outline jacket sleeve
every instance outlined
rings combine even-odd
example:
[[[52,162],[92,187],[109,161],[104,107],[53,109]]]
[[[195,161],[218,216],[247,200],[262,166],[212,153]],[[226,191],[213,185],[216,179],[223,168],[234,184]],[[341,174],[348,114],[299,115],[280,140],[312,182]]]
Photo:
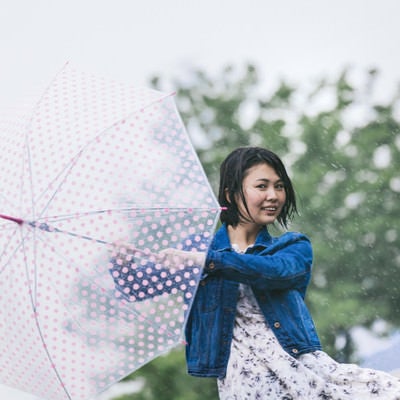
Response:
[[[210,275],[217,274],[227,279],[232,280],[251,285],[256,288],[261,290],[288,289],[298,289],[306,287],[309,283],[313,256],[311,244],[308,238],[305,235],[299,234],[289,240],[279,240],[274,244],[258,251],[256,247],[253,253],[240,254],[234,251],[220,251],[210,250],[207,256],[205,272]]]
[[[161,295],[165,293],[171,293],[186,292],[189,287],[195,287],[200,276],[202,267],[200,264],[193,263],[187,264],[182,263],[173,268],[168,267],[163,263],[155,263],[139,257],[133,258],[128,262],[122,262],[116,257],[111,257],[109,265],[109,271],[114,281],[116,290],[127,300],[131,302],[136,301],[142,301],[152,297]]]

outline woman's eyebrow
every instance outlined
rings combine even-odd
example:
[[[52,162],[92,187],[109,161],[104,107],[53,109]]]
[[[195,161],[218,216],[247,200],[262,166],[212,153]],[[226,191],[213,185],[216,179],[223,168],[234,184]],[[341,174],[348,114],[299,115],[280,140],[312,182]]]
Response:
[[[260,178],[256,179],[257,183],[259,181],[266,182],[270,183],[269,182],[277,183],[281,183],[284,181],[280,178],[279,178],[275,181],[271,181],[270,179],[264,178]]]

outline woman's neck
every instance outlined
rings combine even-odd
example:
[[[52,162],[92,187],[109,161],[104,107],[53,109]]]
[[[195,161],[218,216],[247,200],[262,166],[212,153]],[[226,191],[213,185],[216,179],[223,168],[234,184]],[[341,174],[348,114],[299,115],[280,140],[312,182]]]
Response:
[[[234,227],[230,225],[228,227],[228,234],[231,244],[235,244],[238,245],[240,250],[243,251],[255,243],[256,238],[262,227],[253,225],[245,224],[239,224]]]

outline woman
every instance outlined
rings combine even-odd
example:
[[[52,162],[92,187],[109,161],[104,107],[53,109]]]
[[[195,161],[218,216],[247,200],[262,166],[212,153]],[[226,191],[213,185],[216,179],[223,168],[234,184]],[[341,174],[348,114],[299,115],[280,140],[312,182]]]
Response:
[[[293,187],[282,162],[277,155],[266,149],[255,147],[236,148],[221,165],[219,196],[220,205],[227,210],[221,212],[222,227],[218,230],[207,255],[204,278],[200,284],[190,314],[186,329],[188,372],[196,376],[217,377],[220,400],[269,399],[343,399],[353,400],[382,399],[389,400],[400,399],[400,381],[391,375],[346,364],[338,364],[323,352],[311,317],[303,299],[310,280],[312,260],[312,249],[309,239],[301,233],[288,232],[278,237],[272,237],[266,228],[276,222],[285,227],[297,210]]]
[[[311,275],[312,249],[309,239],[301,233],[287,232],[278,237],[272,237],[267,230],[268,226],[278,223],[285,228],[297,210],[294,190],[283,163],[276,154],[266,149],[257,147],[243,147],[231,152],[221,166],[219,201],[222,208],[221,218],[222,226],[216,233],[207,254],[203,276],[190,311],[186,328],[186,353],[188,372],[194,376],[217,377],[220,400],[280,399],[285,400],[366,400],[371,399],[400,400],[400,380],[388,374],[348,364],[338,364],[323,352],[311,317],[304,300]],[[113,260],[111,272],[118,287],[128,301],[135,294],[135,288],[129,280],[121,262],[116,262],[118,257]],[[182,257],[197,265],[204,264],[203,253],[169,249],[162,251],[161,258]],[[146,266],[140,272],[143,277]]]

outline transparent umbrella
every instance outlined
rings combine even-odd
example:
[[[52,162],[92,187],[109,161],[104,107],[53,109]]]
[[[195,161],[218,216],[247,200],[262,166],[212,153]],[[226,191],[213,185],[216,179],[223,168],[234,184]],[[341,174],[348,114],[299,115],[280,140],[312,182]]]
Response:
[[[131,87],[82,72],[67,64],[50,84],[29,115],[13,120],[2,117],[0,131],[2,149],[0,160],[0,382],[47,399],[86,399],[94,396],[152,359],[181,343],[186,319],[202,271],[202,262],[219,214],[219,207],[180,118],[171,95],[148,89]],[[179,256],[164,251],[173,247]]]

